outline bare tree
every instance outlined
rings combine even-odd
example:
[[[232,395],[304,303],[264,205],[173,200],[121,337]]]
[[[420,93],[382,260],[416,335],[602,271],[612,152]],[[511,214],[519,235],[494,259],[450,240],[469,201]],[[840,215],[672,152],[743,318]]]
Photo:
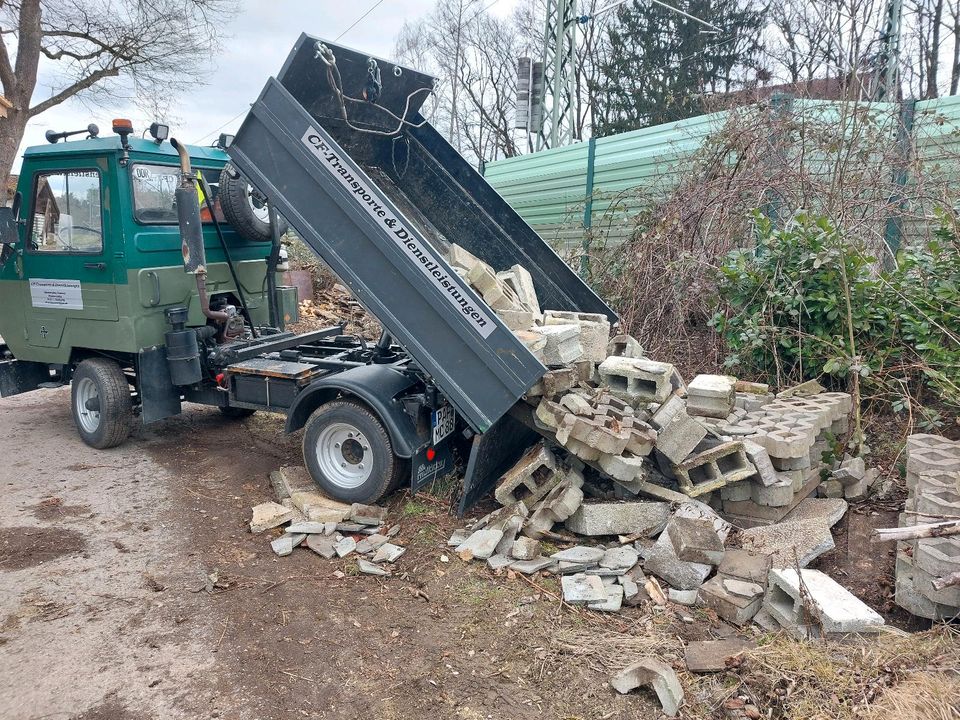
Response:
[[[6,120],[0,124],[0,176],[5,183],[29,120],[75,96],[93,97],[101,105],[116,100],[121,94],[132,95],[149,104],[151,97],[168,96],[181,88],[203,82],[223,27],[236,11],[235,0],[21,0],[0,0],[0,86],[12,106]],[[41,64],[44,70],[44,82],[50,84],[49,94],[36,101]]]

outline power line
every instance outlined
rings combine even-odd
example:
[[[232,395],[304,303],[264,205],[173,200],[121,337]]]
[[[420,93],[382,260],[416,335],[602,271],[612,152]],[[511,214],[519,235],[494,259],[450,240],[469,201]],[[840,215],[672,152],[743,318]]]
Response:
[[[711,29],[713,32],[721,32],[720,28],[711,23],[686,12],[661,0],[651,0],[649,1],[670,10]],[[627,3],[632,0],[620,0],[601,9],[593,14],[589,17],[594,18]]]
[[[377,0],[374,4],[347,28],[335,38],[334,42],[338,41],[358,24],[380,5],[385,0]]]
[[[341,33],[336,38],[334,42],[338,41],[346,34],[364,19],[385,0],[377,0],[374,4]],[[209,132],[198,139],[192,144],[198,144],[207,138],[217,133],[238,119],[249,110],[245,108],[213,131]],[[500,0],[495,0],[489,7]]]

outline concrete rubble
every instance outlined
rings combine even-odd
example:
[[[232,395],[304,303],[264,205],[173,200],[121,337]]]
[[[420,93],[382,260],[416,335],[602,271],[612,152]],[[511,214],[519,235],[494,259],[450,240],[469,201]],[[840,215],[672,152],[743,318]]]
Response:
[[[387,508],[374,505],[340,503],[324,495],[303,466],[284,466],[269,475],[278,502],[266,502],[253,507],[250,530],[254,533],[283,531],[270,539],[271,549],[279,558],[291,555],[297,547],[302,547],[327,560],[342,559],[354,564],[360,574],[386,577],[392,574],[391,568],[407,550],[393,541],[401,527],[387,525]],[[467,544],[476,533],[463,533],[456,546]],[[476,538],[468,547],[478,546],[478,553],[483,554],[485,546]]]
[[[497,538],[504,525],[481,519],[449,540],[463,558],[485,561],[496,572],[537,572],[559,576],[565,602],[597,611],[613,611],[649,601],[704,606],[736,626],[747,624],[762,610],[774,573],[804,568],[833,546],[831,527],[843,517],[849,503],[866,498],[876,474],[858,457],[833,458],[833,440],[848,431],[853,398],[847,393],[829,391],[814,381],[775,393],[765,384],[742,381],[729,375],[697,375],[686,384],[674,365],[649,356],[635,339],[625,334],[612,337],[606,317],[536,307],[527,292],[524,306],[537,320],[515,332],[549,370],[524,397],[530,425],[543,435],[494,486],[494,498],[517,519],[516,530]],[[502,286],[494,288],[488,279],[499,274],[475,269],[481,262],[474,257],[463,262],[476,290],[486,298],[524,294],[507,272],[499,275]],[[796,634],[799,618],[767,611],[764,620]],[[560,549],[541,556],[547,543]],[[939,558],[935,547],[926,557]],[[451,256],[463,257],[454,245]]]

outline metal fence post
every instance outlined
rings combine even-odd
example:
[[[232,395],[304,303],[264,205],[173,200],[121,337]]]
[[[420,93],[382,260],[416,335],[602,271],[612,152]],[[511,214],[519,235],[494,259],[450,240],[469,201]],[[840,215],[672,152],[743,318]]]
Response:
[[[583,229],[582,252],[580,260],[580,277],[587,277],[590,267],[589,255],[590,251],[593,203],[594,175],[596,147],[596,137],[591,137],[588,142],[588,148],[585,189],[585,204],[583,220]]]
[[[787,116],[792,115],[794,98],[793,94],[776,92],[772,95],[770,101],[771,120],[775,123],[781,122]],[[773,151],[767,155],[767,163],[773,173],[778,171],[777,164],[782,165],[788,161],[784,149],[784,139],[781,128],[775,126],[770,137],[770,142],[773,147]],[[767,191],[763,211],[764,215],[770,219],[773,227],[778,228],[782,212],[782,199],[778,193]]]
[[[887,219],[883,238],[890,252],[884,256],[883,265],[886,269],[892,269],[895,264],[894,259],[901,246],[903,235],[903,222],[902,211],[904,207],[904,200],[901,189],[907,184],[909,162],[911,154],[916,105],[916,99],[901,101],[896,141],[900,156],[899,161],[895,167],[892,175],[893,191],[890,198],[890,205],[896,208]]]

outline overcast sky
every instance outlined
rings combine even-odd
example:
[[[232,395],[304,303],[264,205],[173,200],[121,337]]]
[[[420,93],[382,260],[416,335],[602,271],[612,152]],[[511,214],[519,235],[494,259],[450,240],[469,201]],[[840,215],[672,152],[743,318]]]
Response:
[[[268,77],[275,75],[301,32],[332,40],[345,30],[377,0],[313,0],[240,0],[241,12],[229,25],[222,53],[211,59],[212,71],[207,85],[182,96],[174,106],[172,135],[187,142],[208,144],[221,132],[232,132],[239,127],[242,117],[230,119],[245,111],[258,95]],[[418,19],[429,13],[435,0],[384,0],[369,15],[343,36],[339,43],[390,59],[397,32],[404,21]],[[102,135],[108,135],[113,117],[130,117],[138,134],[152,121],[132,103],[125,107],[91,108],[76,98],[39,115],[28,125],[21,148],[45,143],[44,134],[49,127],[57,130],[80,129],[92,121],[98,125]],[[489,8],[492,13],[508,13],[519,0],[499,0]],[[41,75],[34,102],[52,94]],[[19,172],[19,157],[12,171]]]

